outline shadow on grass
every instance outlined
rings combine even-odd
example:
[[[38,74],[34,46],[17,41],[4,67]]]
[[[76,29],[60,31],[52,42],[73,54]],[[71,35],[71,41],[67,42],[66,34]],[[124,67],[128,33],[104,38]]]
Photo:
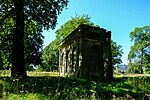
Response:
[[[3,77],[1,78],[0,89],[0,97],[5,91],[6,95],[11,93],[14,94],[25,94],[29,93],[36,94],[40,94],[44,95],[48,98],[55,99],[85,99],[83,98],[90,99],[112,99],[116,98],[125,99],[140,99],[144,98],[147,94],[150,94],[150,81],[149,83],[150,77],[143,78],[137,77],[139,78],[129,78],[127,77],[115,78],[111,80],[106,80],[102,82],[100,81],[94,82],[96,81],[81,79],[73,78],[53,77],[30,77],[18,79],[12,79],[9,77]]]

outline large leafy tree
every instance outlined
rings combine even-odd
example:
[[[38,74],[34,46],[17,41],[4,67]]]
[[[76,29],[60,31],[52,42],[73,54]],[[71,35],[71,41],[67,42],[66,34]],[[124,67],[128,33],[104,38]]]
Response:
[[[22,76],[22,77],[26,76],[26,72],[24,56],[24,47],[25,49],[24,41],[25,31],[24,33],[25,25],[25,20],[28,21],[32,21],[37,24],[39,28],[49,29],[50,28],[54,29],[57,21],[57,17],[65,6],[67,6],[67,0],[0,0],[0,17],[1,15],[0,22],[0,31],[2,31],[6,28],[2,26],[6,24],[5,23],[7,18],[12,18],[14,22],[14,25],[11,27],[13,32],[13,36],[12,57],[12,65],[11,76],[16,77]]]
[[[150,69],[150,65],[149,61],[150,57],[150,26],[145,26],[141,27],[136,27],[135,30],[130,33],[130,37],[132,42],[133,40],[134,44],[135,45],[131,46],[130,51],[128,55],[128,58],[130,62],[129,65],[130,65],[129,67],[130,71],[135,72],[135,71],[139,73],[143,73],[143,68]]]
[[[43,36],[40,31],[39,27],[33,22],[32,21],[30,22],[25,21],[25,35],[24,39],[25,43],[24,42],[25,48],[24,48],[25,53],[24,51],[25,59],[25,63],[27,70],[31,70],[33,68],[29,67],[30,64],[35,65],[39,64],[41,61],[41,55],[43,51],[42,48],[43,40]],[[1,35],[0,42],[0,53],[1,69],[11,68],[12,66],[12,60],[11,62],[12,54],[12,36],[13,34],[11,30],[8,29],[11,28],[10,25],[13,25],[13,21],[11,20],[7,21],[8,23],[4,25],[4,27],[8,27],[2,32],[0,32],[0,37]]]
[[[87,15],[81,15],[83,16],[79,16],[71,17],[71,20],[68,21],[57,30],[56,30],[55,34],[56,32],[56,39],[49,44],[49,45],[45,47],[42,57],[43,61],[43,71],[45,68],[48,72],[49,71],[52,69],[57,69],[59,65],[58,66],[59,58],[59,46],[61,41],[75,29],[80,25],[83,24],[85,24],[93,26],[99,27],[98,25],[94,25],[94,23],[90,21],[90,17]],[[117,45],[117,43],[112,41],[111,47],[112,49],[112,59],[113,65],[118,64],[122,62],[121,58],[123,53],[120,45]]]

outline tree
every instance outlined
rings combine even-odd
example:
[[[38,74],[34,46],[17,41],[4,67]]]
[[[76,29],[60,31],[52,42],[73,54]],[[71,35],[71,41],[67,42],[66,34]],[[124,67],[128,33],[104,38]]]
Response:
[[[121,58],[123,53],[123,49],[120,49],[123,47],[121,45],[117,45],[117,43],[112,40],[111,39],[111,43],[112,57],[112,65],[115,66],[117,64],[121,64],[122,62]]]
[[[71,20],[68,21],[57,30],[56,30],[55,34],[56,32],[56,39],[51,43],[47,46],[45,47],[42,57],[43,61],[43,65],[45,65],[45,67],[43,66],[42,65],[43,69],[50,69],[48,70],[46,71],[50,71],[51,67],[53,67],[55,65],[56,68],[55,69],[57,68],[58,70],[59,54],[59,46],[62,40],[78,27],[79,25],[84,24],[90,25],[93,26],[99,27],[98,25],[94,25],[94,23],[90,21],[90,17],[87,15],[81,15],[83,16],[79,16],[71,17]],[[112,53],[113,59],[112,57],[113,65],[114,65],[118,63],[121,63],[122,62],[121,59],[123,53],[120,45],[117,45],[117,43],[112,41],[111,48],[112,46]],[[46,68],[47,67],[49,68]]]
[[[43,62],[42,60],[43,66],[42,64],[42,69],[46,71],[50,71],[57,70],[58,69],[59,61],[59,48],[58,50],[59,46],[59,42],[57,40],[53,40],[55,41],[52,41],[49,45],[44,48],[44,51],[42,55]]]
[[[25,41],[24,45],[25,43],[25,49],[24,47],[25,51],[25,54],[24,52],[25,56],[25,63],[27,70],[31,70],[34,69],[30,67],[32,66],[28,66],[32,64],[34,66],[40,64],[41,64],[42,58],[41,60],[41,56],[43,52],[43,39],[44,37],[41,33],[41,29],[37,26],[39,25],[37,25],[33,22],[26,22],[25,25],[25,31],[26,29],[25,34],[25,39],[24,37]]]
[[[38,28],[50,29],[48,28],[54,29],[57,21],[57,17],[61,12],[64,7],[67,6],[67,0],[51,0],[53,1],[45,0],[4,0],[0,0],[0,11],[1,21],[0,19],[1,26],[0,24],[1,31],[6,28],[2,26],[4,25],[7,18],[12,18],[14,22],[14,25],[12,26],[13,30],[13,35],[12,58],[12,63],[11,76],[14,77],[20,77],[20,76],[24,77],[26,76],[26,72],[24,56],[24,36],[25,20],[28,21],[32,21],[38,25],[40,27]]]
[[[71,20],[67,21],[65,24],[60,27],[60,29],[56,30],[55,34],[56,32],[56,39],[58,39],[59,43],[73,31],[80,25],[82,24],[86,24],[92,26],[94,26],[94,23],[92,22],[90,22],[90,17],[88,15],[84,15],[80,16],[76,15],[75,17],[71,17]],[[98,24],[97,27],[99,27]]]
[[[147,61],[149,61],[150,49],[150,26],[145,26],[141,27],[136,27],[135,30],[130,33],[130,37],[132,42],[133,40],[134,44],[135,45],[131,46],[130,51],[128,55],[128,58],[131,64],[129,65],[133,65],[137,67],[139,73],[143,73],[143,68],[150,68],[149,64],[150,66],[150,63]],[[130,66],[128,67],[133,68],[134,68],[136,67]]]
[[[25,57],[25,65],[27,69],[28,70],[32,70],[31,66],[30,68],[29,66],[30,64],[35,65],[40,64],[41,62],[41,55],[43,51],[42,46],[43,42],[43,38],[44,38],[40,31],[39,27],[33,22],[32,21],[30,22],[25,21],[25,35],[24,39],[25,43],[25,49],[24,47],[25,51],[24,53]],[[9,25],[15,23],[11,20],[7,21],[8,23],[3,26],[8,27],[2,32],[0,32],[1,39],[0,40],[0,53],[1,57],[0,55],[1,63],[1,69],[6,69],[7,67],[7,69],[12,67],[12,60],[11,62],[12,54],[12,36],[13,34],[11,30],[8,30],[12,27],[9,27],[11,26]]]

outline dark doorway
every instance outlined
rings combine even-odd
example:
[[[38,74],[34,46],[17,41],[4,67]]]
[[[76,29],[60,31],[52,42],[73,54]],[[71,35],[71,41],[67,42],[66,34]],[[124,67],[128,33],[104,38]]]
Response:
[[[101,59],[100,55],[101,57],[100,53],[100,49],[97,47],[99,46],[93,45],[89,47],[88,51],[88,55],[87,59],[88,57],[87,66],[88,76],[89,78],[93,78],[99,76],[101,73],[100,74],[101,70],[101,61],[100,57]]]

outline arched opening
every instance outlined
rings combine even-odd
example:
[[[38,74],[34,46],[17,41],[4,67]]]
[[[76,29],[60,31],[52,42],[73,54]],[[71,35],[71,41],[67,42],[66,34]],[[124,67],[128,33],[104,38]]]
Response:
[[[68,72],[68,55],[69,57],[68,53],[69,55],[69,50],[67,50],[66,53],[66,68],[65,72]]]
[[[75,50],[76,52],[76,47],[74,47],[72,51],[72,64],[71,71],[74,72],[75,71],[76,61],[76,54]]]

